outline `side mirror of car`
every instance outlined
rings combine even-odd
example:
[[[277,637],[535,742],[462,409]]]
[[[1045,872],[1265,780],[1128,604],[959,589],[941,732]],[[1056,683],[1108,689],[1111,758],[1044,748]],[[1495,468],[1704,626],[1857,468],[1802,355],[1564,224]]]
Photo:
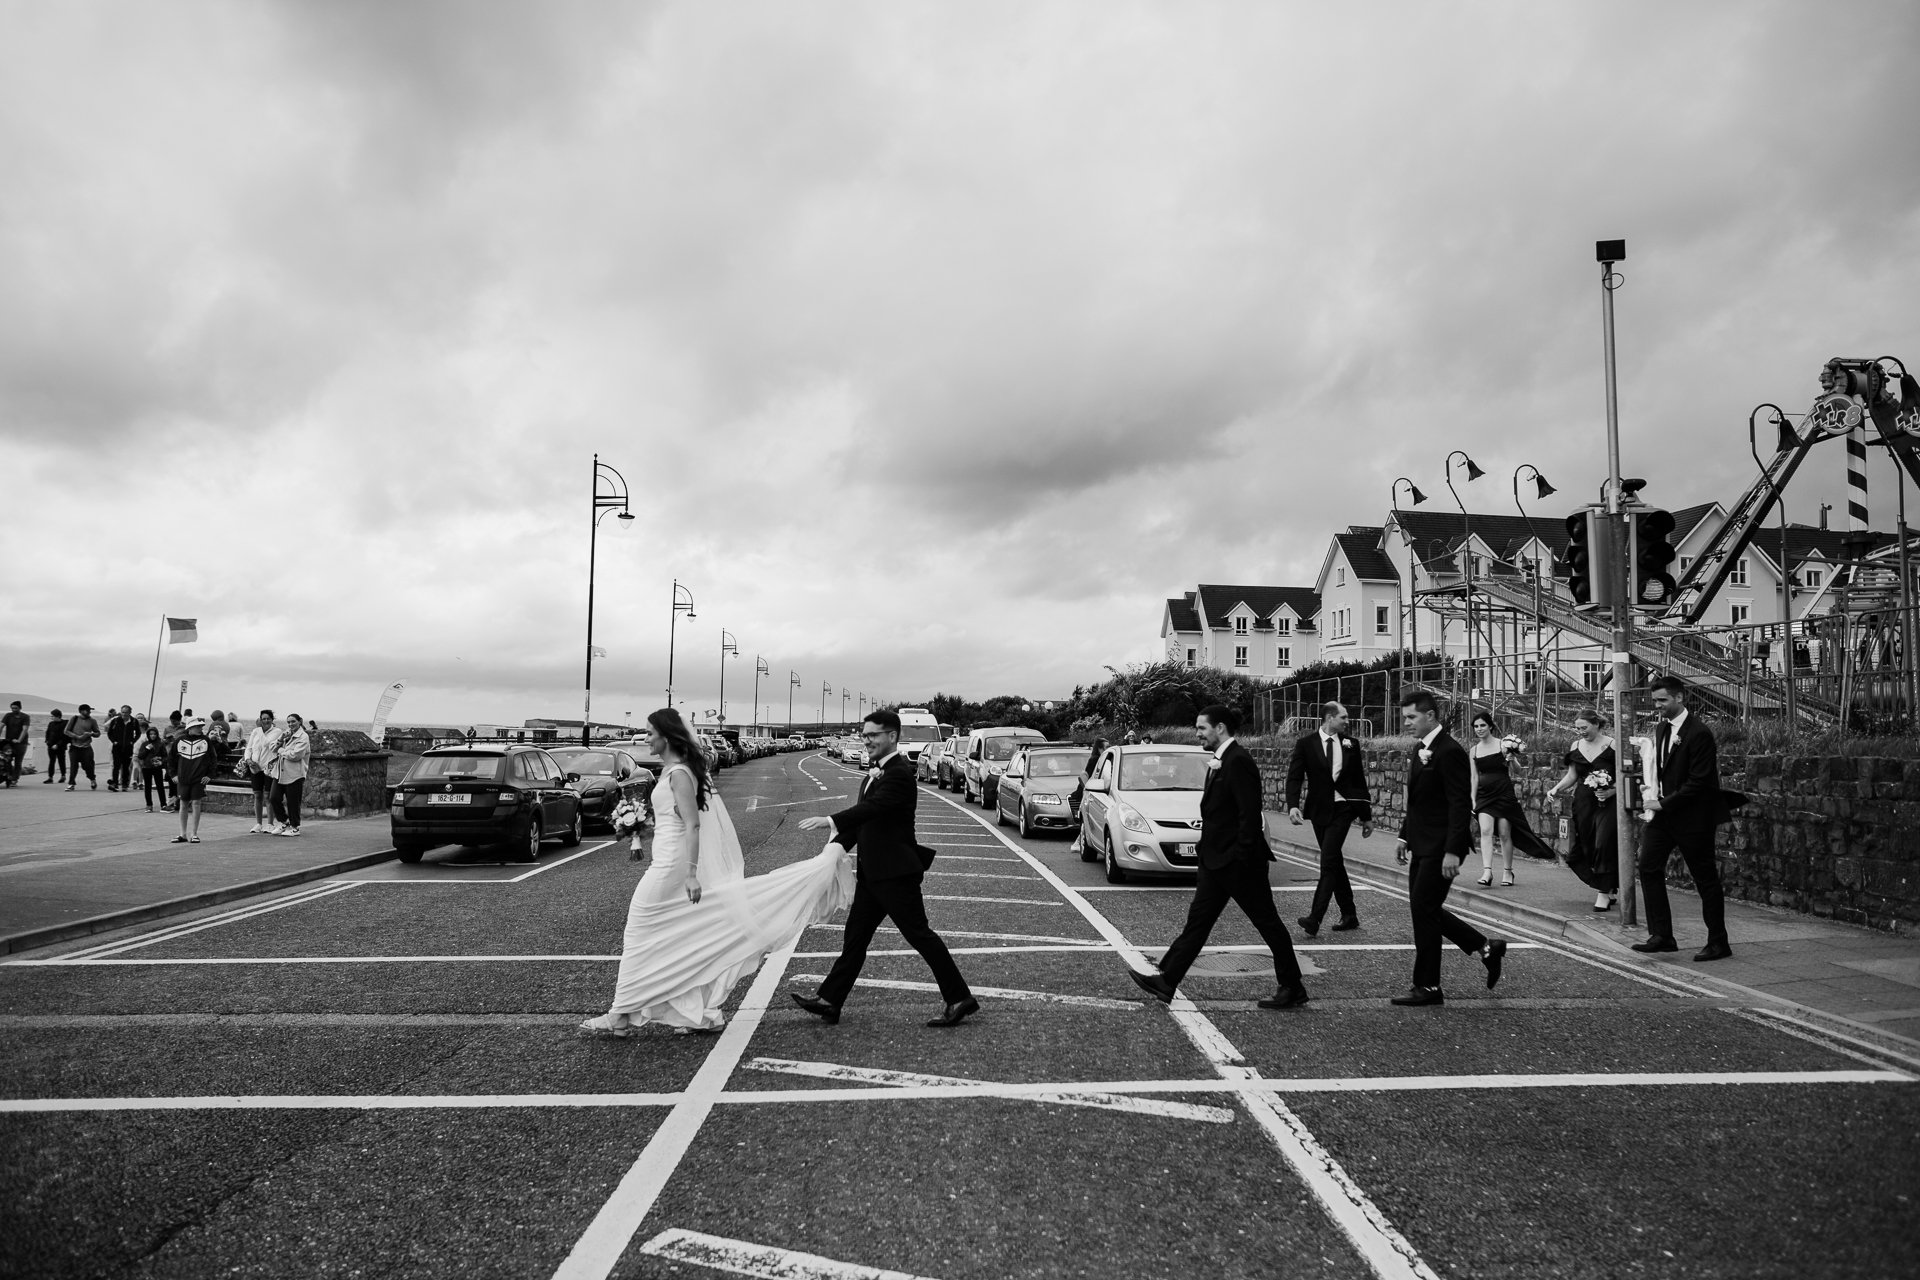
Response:
[[[1107,793],[1110,789],[1108,779],[1095,777],[1088,779],[1085,785],[1085,791],[1089,793]]]
[[[579,782],[582,776],[576,772],[570,772],[565,775],[566,782],[571,783]]]
[[[1008,768],[1005,776],[1012,778],[1022,778],[1026,775],[1023,767],[1016,765]]]

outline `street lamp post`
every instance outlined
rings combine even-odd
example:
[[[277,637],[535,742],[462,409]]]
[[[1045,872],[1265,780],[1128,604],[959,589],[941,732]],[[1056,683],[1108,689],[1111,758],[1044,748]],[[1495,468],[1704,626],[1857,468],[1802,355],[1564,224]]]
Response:
[[[1781,579],[1782,637],[1782,668],[1785,721],[1788,734],[1796,729],[1794,673],[1795,652],[1792,640],[1791,583],[1788,566],[1787,534],[1788,522],[1784,498],[1757,452],[1755,420],[1762,409],[1773,409],[1773,421],[1778,429],[1778,453],[1797,448],[1802,443],[1780,407],[1765,402],[1750,413],[1749,424],[1750,451],[1768,484],[1774,501],[1779,509],[1781,538],[1778,564]]]
[[[793,722],[793,690],[801,685],[801,681],[796,672],[790,669],[789,690],[789,711],[787,719],[787,727],[790,735]]]
[[[1445,463],[1446,484],[1463,514],[1463,543],[1461,568],[1463,573],[1465,609],[1466,645],[1469,691],[1476,669],[1474,665],[1475,641],[1473,614],[1473,554],[1471,548],[1470,516],[1452,481],[1451,472],[1454,457],[1458,456],[1464,463],[1469,483],[1480,478],[1485,474],[1463,450],[1455,450],[1447,456]]]
[[[1544,647],[1544,620],[1542,610],[1542,592],[1543,576],[1537,553],[1531,565],[1534,589],[1534,616],[1536,639],[1536,660],[1535,664],[1536,702],[1534,732],[1536,740],[1543,733],[1545,692]],[[1533,464],[1522,464],[1515,471],[1513,477],[1513,490],[1516,506],[1526,523],[1529,537],[1538,540],[1520,498],[1519,486],[1521,471],[1531,471],[1538,498],[1542,500],[1556,491]]]
[[[695,618],[693,597],[689,588],[678,583],[675,578],[672,589],[672,611],[670,617],[670,643],[668,681],[666,689],[668,708],[674,707],[674,660],[677,619],[680,613],[685,612],[691,621]],[[685,601],[680,599],[684,593]]]
[[[1401,531],[1407,540],[1409,553],[1409,573],[1406,590],[1402,600],[1404,629],[1406,644],[1402,657],[1400,686],[1403,694],[1406,688],[1407,670],[1411,657],[1417,654],[1417,621],[1414,601],[1416,562],[1412,537],[1403,524]],[[1390,512],[1397,495],[1398,487],[1404,483],[1408,488],[1413,506],[1424,503],[1426,497],[1409,478],[1403,476],[1396,479],[1390,489]]]
[[[847,719],[846,714],[846,708],[847,701],[850,696],[848,689],[843,686],[841,694],[842,702],[842,724],[845,725]]]
[[[737,642],[724,627],[721,632],[720,653],[720,682],[718,719],[721,727],[725,726],[725,670],[726,660],[729,655],[737,657],[739,650]]]
[[[582,745],[587,746],[590,740],[592,663],[596,652],[593,644],[594,588],[597,563],[597,530],[599,521],[607,511],[617,509],[618,528],[625,529],[635,519],[628,508],[629,497],[627,485],[622,475],[610,465],[601,463],[596,452],[593,457],[591,495],[590,555]],[[602,491],[603,480],[607,491]]]
[[[822,691],[822,701],[819,722],[821,726],[824,726],[824,717],[827,700],[831,693],[831,687],[830,683],[823,682]]]
[[[754,706],[756,719],[761,716],[761,709],[758,700],[758,689],[760,677],[764,675],[770,675],[770,669],[762,656],[756,654],[754,684]]]
[[[1625,280],[1613,267],[1625,257],[1624,241],[1596,241],[1596,259],[1601,267],[1604,383],[1609,477],[1605,494],[1612,550],[1606,566],[1613,600],[1611,624],[1612,706],[1617,742],[1623,747],[1628,733],[1626,688],[1632,677],[1632,612],[1627,598],[1625,564],[1620,551],[1628,542],[1624,525],[1618,417],[1617,372],[1613,293]],[[1628,787],[1616,787],[1616,821],[1622,926],[1636,926],[1638,912],[1635,891],[1637,864],[1635,834],[1628,799]],[[1616,753],[1618,762],[1625,765],[1624,750]]]

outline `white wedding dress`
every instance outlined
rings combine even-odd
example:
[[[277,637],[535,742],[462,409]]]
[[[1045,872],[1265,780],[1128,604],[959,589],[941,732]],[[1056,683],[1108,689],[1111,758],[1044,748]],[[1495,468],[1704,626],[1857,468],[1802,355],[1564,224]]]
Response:
[[[814,857],[752,878],[744,877],[742,850],[721,798],[714,792],[698,817],[697,880],[703,893],[698,904],[687,898],[692,859],[686,819],[680,812],[669,780],[675,771],[692,772],[679,763],[663,771],[651,792],[656,824],[651,863],[634,891],[625,928],[621,962],[608,1020],[616,1025],[623,1016],[633,1026],[654,1022],[687,1029],[712,1030],[724,1024],[721,1007],[738,980],[755,969],[766,954],[803,925],[822,921],[851,902],[854,886],[851,854],[833,842]]]

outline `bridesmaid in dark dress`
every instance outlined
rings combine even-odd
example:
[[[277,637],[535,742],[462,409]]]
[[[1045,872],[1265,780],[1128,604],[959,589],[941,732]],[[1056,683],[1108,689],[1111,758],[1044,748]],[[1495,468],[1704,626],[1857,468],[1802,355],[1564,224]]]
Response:
[[[1618,765],[1614,741],[1605,734],[1606,718],[1595,710],[1580,714],[1575,721],[1577,736],[1565,756],[1568,771],[1547,794],[1550,798],[1567,789],[1572,794],[1571,837],[1567,863],[1579,878],[1597,893],[1593,911],[1609,911],[1617,900],[1618,884],[1617,818],[1614,787],[1618,785]],[[1603,787],[1591,785],[1589,779],[1598,772],[1611,784]]]
[[[1475,767],[1471,780],[1473,806],[1480,828],[1483,871],[1478,884],[1491,884],[1495,842],[1504,846],[1505,854],[1501,888],[1514,885],[1513,852],[1516,847],[1534,857],[1552,861],[1556,853],[1532,831],[1515,792],[1508,762],[1509,748],[1497,734],[1497,728],[1490,712],[1480,711],[1473,716],[1474,743],[1469,750]]]

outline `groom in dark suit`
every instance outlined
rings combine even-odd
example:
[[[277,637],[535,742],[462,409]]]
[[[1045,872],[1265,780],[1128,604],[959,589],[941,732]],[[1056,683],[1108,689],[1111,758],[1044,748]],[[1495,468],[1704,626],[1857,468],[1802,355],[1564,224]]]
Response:
[[[1663,719],[1656,741],[1657,795],[1647,798],[1650,816],[1638,865],[1650,937],[1631,949],[1645,953],[1677,951],[1665,876],[1671,853],[1679,851],[1698,892],[1707,933],[1707,945],[1694,955],[1694,961],[1713,961],[1732,955],[1725,921],[1724,894],[1714,854],[1715,831],[1747,797],[1720,790],[1715,737],[1708,727],[1686,707],[1686,685],[1669,674],[1651,682],[1651,701]]]
[[[1309,1002],[1291,941],[1273,903],[1268,866],[1274,859],[1264,833],[1260,772],[1249,752],[1233,740],[1240,717],[1226,706],[1212,705],[1200,711],[1195,728],[1201,744],[1213,751],[1201,800],[1201,835],[1198,844],[1198,882],[1185,927],[1163,958],[1155,975],[1128,969],[1134,982],[1163,1002],[1170,1002],[1229,900],[1237,903],[1259,931],[1272,955],[1278,986],[1275,996],[1258,1002],[1261,1008],[1284,1010]]]
[[[1463,861],[1471,849],[1472,807],[1470,796],[1471,762],[1465,749],[1443,728],[1433,694],[1419,689],[1401,698],[1402,727],[1417,740],[1409,764],[1405,812],[1395,856],[1403,865],[1410,861],[1409,898],[1416,952],[1412,987],[1406,995],[1393,998],[1391,1003],[1402,1007],[1444,1004],[1440,985],[1441,941],[1444,937],[1468,954],[1480,953],[1490,989],[1499,981],[1507,943],[1490,939],[1445,909],[1444,902]]]
[[[810,817],[797,824],[805,831],[834,826],[836,843],[857,853],[855,894],[843,932],[843,951],[813,998],[789,993],[800,1007],[834,1024],[863,966],[871,939],[883,920],[888,919],[931,967],[945,1003],[944,1011],[926,1024],[932,1027],[952,1027],[980,1008],[945,944],[929,924],[922,897],[921,880],[935,853],[917,842],[915,825],[918,791],[912,762],[897,747],[902,723],[894,712],[878,709],[863,721],[862,734],[872,764],[855,805],[829,817]]]
[[[1342,916],[1333,931],[1352,930],[1359,926],[1354,896],[1343,855],[1343,843],[1354,821],[1361,822],[1363,839],[1372,835],[1370,799],[1364,769],[1364,755],[1348,732],[1348,711],[1340,702],[1324,703],[1322,726],[1299,739],[1292,753],[1286,786],[1286,804],[1291,823],[1311,821],[1320,855],[1319,874],[1309,913],[1297,921],[1308,936],[1316,936],[1331,900],[1338,904]]]

